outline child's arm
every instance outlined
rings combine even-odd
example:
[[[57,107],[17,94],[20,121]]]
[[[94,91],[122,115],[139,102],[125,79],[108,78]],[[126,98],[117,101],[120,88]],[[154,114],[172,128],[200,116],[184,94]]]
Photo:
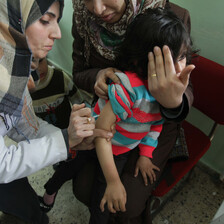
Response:
[[[125,211],[126,197],[126,192],[124,187],[121,181],[115,165],[112,150],[111,142],[108,142],[105,138],[97,137],[95,140],[96,151],[102,169],[107,183],[107,186],[103,197],[101,201],[100,207],[103,212],[105,203],[107,203],[108,208],[110,212],[114,213],[117,211]],[[112,109],[110,101],[108,101],[101,112],[99,117],[96,122],[96,128],[102,129],[110,131],[112,125],[114,125],[116,121],[116,117]]]
[[[154,171],[155,170],[160,171],[160,169],[152,163],[150,158],[145,156],[142,156],[140,155],[137,161],[136,165],[135,172],[134,176],[136,177],[138,175],[139,171],[139,169],[141,173],[145,184],[147,187],[148,183],[148,176],[151,184],[156,181],[156,175]]]
[[[156,121],[151,125],[151,129],[147,135],[142,139],[140,145],[139,143],[140,154],[139,158],[137,161],[134,176],[136,177],[140,171],[142,175],[144,182],[147,187],[148,183],[148,177],[149,179],[151,184],[156,181],[156,176],[155,171],[161,171],[158,167],[153,164],[150,158],[152,158],[152,154],[155,149],[157,146],[158,142],[158,138],[162,130],[162,126],[163,120],[159,120],[161,121]]]

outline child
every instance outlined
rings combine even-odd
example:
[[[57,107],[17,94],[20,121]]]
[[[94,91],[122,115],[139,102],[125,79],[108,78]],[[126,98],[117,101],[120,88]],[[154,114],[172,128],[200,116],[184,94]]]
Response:
[[[54,125],[62,129],[68,126],[69,119],[71,110],[71,104],[74,99],[81,99],[79,91],[74,85],[72,80],[70,76],[63,71],[58,69],[56,69],[52,66],[48,65],[45,57],[44,59],[40,60],[38,68],[40,79],[39,83],[35,83],[34,87],[29,87],[30,92],[32,97],[34,110],[37,116],[38,116],[49,123]],[[82,103],[77,101],[72,103]]]
[[[159,48],[166,52],[171,51],[174,74],[179,75],[186,65],[186,61],[190,59],[191,51],[191,40],[183,24],[177,16],[167,10],[157,9],[149,9],[145,14],[139,15],[129,27],[127,31],[125,40],[120,46],[116,62],[117,66],[122,72],[116,74],[121,79],[121,84],[111,83],[108,88],[108,93],[109,101],[99,99],[94,109],[95,114],[100,114],[95,127],[110,130],[111,125],[116,124],[116,132],[111,142],[108,142],[101,138],[95,140],[96,151],[106,182],[102,176],[102,172],[98,172],[96,183],[93,194],[90,223],[107,223],[109,213],[104,210],[105,203],[107,203],[108,210],[113,213],[117,211],[125,211],[125,204],[127,199],[124,187],[119,177],[127,159],[128,152],[138,146],[140,156],[136,164],[135,177],[140,170],[144,181],[147,186],[149,177],[151,184],[155,181],[155,172],[160,169],[151,163],[153,152],[157,145],[159,135],[162,129],[162,125],[163,121],[159,109],[159,105],[148,90],[147,76],[148,52],[152,52]],[[156,81],[158,77],[155,70],[151,72],[152,81]],[[149,63],[154,63],[154,57],[152,53],[149,54]]]

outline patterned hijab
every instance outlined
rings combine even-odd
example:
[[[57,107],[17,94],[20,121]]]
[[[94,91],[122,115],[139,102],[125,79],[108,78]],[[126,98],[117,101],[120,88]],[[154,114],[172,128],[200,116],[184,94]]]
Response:
[[[144,12],[148,8],[164,7],[166,0],[122,0],[126,2],[126,9],[122,17],[118,22],[111,24],[105,22],[101,20],[87,10],[85,6],[84,0],[73,0],[74,13],[76,25],[79,34],[85,41],[85,50],[84,55],[86,58],[88,63],[90,44],[92,44],[98,53],[105,58],[110,60],[114,60],[116,52],[116,47],[120,44],[123,39],[128,26],[135,17],[139,14]]]
[[[20,117],[24,102],[24,94],[30,73],[32,57],[32,53],[28,45],[25,34],[25,29],[30,25],[41,17],[45,13],[55,0],[1,0],[0,3],[0,69],[0,112],[10,116]],[[60,0],[60,15],[62,15],[63,1]]]

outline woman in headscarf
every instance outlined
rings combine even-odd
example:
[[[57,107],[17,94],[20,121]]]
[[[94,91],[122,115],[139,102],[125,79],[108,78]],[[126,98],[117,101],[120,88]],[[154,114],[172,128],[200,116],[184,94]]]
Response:
[[[109,77],[116,83],[120,83],[118,79],[114,74],[114,59],[117,53],[116,48],[123,39],[128,25],[135,19],[136,15],[144,12],[147,8],[164,7],[166,0],[108,0],[73,0],[74,11],[72,32],[74,37],[73,48],[73,75],[74,83],[80,88],[93,94],[95,93],[103,99],[107,99],[107,88],[106,81]],[[170,75],[170,66],[164,61],[163,54],[161,49],[155,48],[154,53],[156,63],[148,65],[148,87],[153,96],[160,104],[160,108],[162,115],[166,121],[161,134],[158,140],[158,145],[153,154],[153,164],[160,168],[160,172],[156,172],[156,180],[158,180],[168,159],[176,140],[179,130],[179,126],[176,122],[180,122],[186,118],[193,100],[192,87],[188,85],[189,77],[193,67],[187,66],[179,76],[174,76]],[[140,174],[136,177],[134,177],[135,170],[134,169],[138,156],[138,149],[136,149],[130,155],[126,166],[121,177],[127,193],[126,213],[118,212],[119,218],[113,223],[151,223],[150,218],[150,211],[149,200],[154,184],[145,185]],[[76,197],[88,206],[90,205],[91,191],[94,178],[95,164],[89,164],[80,172],[79,176],[73,179],[74,181],[73,189]],[[186,20],[186,25],[189,25],[189,14],[187,10],[182,9],[177,13],[184,17],[180,18]]]
[[[38,76],[34,71],[38,65],[39,59],[44,58],[51,49],[55,40],[61,38],[61,32],[58,23],[61,17],[64,2],[61,0],[25,0],[21,1],[9,0],[1,0],[0,5],[0,73],[1,78],[0,87],[0,199],[0,211],[14,215],[30,223],[42,224],[49,223],[48,218],[44,212],[40,211],[38,198],[28,181],[27,176],[39,170],[44,167],[66,159],[69,155],[69,149],[82,149],[93,148],[92,144],[87,145],[82,142],[83,138],[89,136],[93,139],[93,129],[95,128],[94,119],[90,119],[89,125],[86,120],[91,116],[91,111],[82,105],[73,105],[69,126],[67,129],[61,130],[53,126],[48,124],[35,116],[32,105],[32,101],[27,87],[28,79],[38,81]],[[16,142],[15,145],[6,145],[4,139],[6,135]],[[80,126],[82,127],[78,134],[76,130]],[[78,121],[74,125],[74,120]]]

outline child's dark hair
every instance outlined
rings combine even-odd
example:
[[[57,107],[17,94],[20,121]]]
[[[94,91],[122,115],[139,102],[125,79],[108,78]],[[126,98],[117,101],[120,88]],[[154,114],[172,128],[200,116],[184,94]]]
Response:
[[[123,71],[131,71],[137,73],[142,79],[147,79],[148,53],[153,51],[153,47],[157,46],[161,48],[165,45],[169,46],[171,51],[174,62],[177,61],[183,47],[187,49],[183,53],[183,57],[187,57],[187,62],[189,62],[192,54],[192,42],[190,36],[185,27],[183,23],[174,13],[167,9],[155,8],[157,9],[149,9],[143,14],[138,15],[134,20],[129,26],[126,33],[125,39],[118,49],[118,55],[116,58],[115,63],[117,68]]]

